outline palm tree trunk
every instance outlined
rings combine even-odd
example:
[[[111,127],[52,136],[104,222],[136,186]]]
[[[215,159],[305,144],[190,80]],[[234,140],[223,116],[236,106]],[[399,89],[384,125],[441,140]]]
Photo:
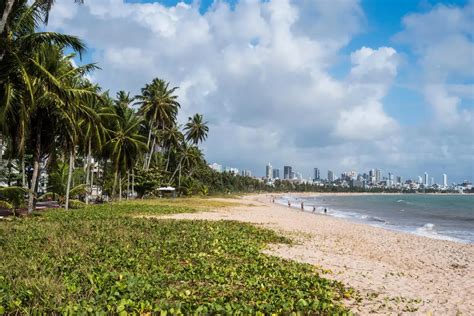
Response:
[[[156,142],[156,137],[153,137],[153,139],[152,146],[151,146],[149,155],[148,160],[147,166],[145,170],[148,170],[150,166],[154,151],[154,149]]]
[[[134,182],[135,179],[134,174],[134,170],[132,167],[132,182],[131,186],[132,192],[132,196],[135,197],[134,184],[135,180]]]
[[[168,148],[167,162],[166,164],[165,171],[167,172],[168,170],[170,158],[171,148]]]
[[[72,175],[74,168],[74,149],[71,149],[69,156],[69,168],[67,184],[66,191],[65,208],[66,212],[69,208],[69,198],[71,185]]]
[[[130,173],[128,169],[127,172],[127,194],[126,198],[128,201],[130,194]]]
[[[92,195],[93,182],[94,176],[94,172],[93,168],[90,167],[90,191],[91,189],[90,194]]]
[[[90,176],[89,178],[90,174],[89,170],[91,169],[91,139],[89,139],[88,144],[88,152],[85,166],[86,180],[86,186],[87,190],[85,199],[85,203],[88,204],[89,202],[89,198],[91,190],[91,187],[89,182]]]
[[[121,172],[119,172],[119,201],[122,201],[122,181]]]
[[[7,24],[8,19],[11,13],[15,0],[6,0],[6,1],[2,16],[1,15],[0,26],[0,34],[4,34],[5,29]],[[4,60],[3,59],[4,53],[3,49],[0,53],[0,61]]]
[[[39,131],[36,137],[36,141],[34,155],[33,173],[32,178],[31,185],[29,190],[28,203],[28,214],[32,213],[34,209],[34,199],[36,194],[36,190],[37,186],[36,185],[40,167],[41,151],[41,134]],[[23,159],[23,164],[24,162],[24,157]],[[23,171],[24,173],[24,168]]]
[[[150,125],[150,127],[148,136],[147,145],[147,149],[149,149],[151,139],[152,129],[152,125]],[[146,170],[147,163],[148,159],[146,158],[148,158],[147,154],[145,154],[144,161],[143,169],[144,168]]]
[[[178,184],[178,190],[180,190],[181,186],[180,187],[181,173],[181,165],[180,163],[179,169]]]
[[[25,167],[25,158],[24,153],[22,159],[21,163],[21,167],[22,181],[22,186],[23,188],[27,188],[26,180]]]
[[[119,173],[118,168],[117,168],[114,175],[114,181],[112,191],[112,198],[115,198],[116,187],[117,185],[118,171]]]

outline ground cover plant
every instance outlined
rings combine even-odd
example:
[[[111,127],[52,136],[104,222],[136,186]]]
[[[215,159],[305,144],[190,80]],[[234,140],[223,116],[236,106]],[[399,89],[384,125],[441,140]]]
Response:
[[[38,312],[58,313],[103,312],[124,314],[128,313],[165,312],[169,314],[210,313],[232,314],[267,313],[289,313],[295,311],[324,314],[347,313],[342,303],[346,290],[341,283],[320,278],[315,267],[261,254],[261,250],[269,243],[286,243],[290,241],[272,231],[233,221],[208,222],[137,218],[138,214],[167,214],[175,212],[190,212],[192,208],[178,205],[170,206],[161,201],[162,205],[144,201],[139,209],[132,203],[101,205],[73,211],[53,210],[36,216],[0,222],[0,313],[10,314]]]

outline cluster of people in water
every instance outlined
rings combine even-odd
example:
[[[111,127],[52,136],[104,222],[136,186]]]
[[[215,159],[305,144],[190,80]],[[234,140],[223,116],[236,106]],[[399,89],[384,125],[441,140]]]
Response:
[[[304,211],[304,201],[302,201],[301,204],[301,210]],[[312,212],[315,213],[316,211],[316,207],[317,206],[313,205]],[[291,202],[292,201],[288,200],[288,207],[291,207]],[[272,195],[272,203],[275,203],[275,199]],[[324,214],[327,214],[327,208],[324,208]]]

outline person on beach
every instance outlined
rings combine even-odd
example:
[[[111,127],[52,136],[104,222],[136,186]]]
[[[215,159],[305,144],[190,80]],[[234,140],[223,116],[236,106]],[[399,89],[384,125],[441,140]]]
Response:
[[[301,210],[304,211],[304,204],[305,203],[301,202]]]
[[[315,213],[316,209],[316,207],[314,205],[313,208],[312,212]]]
[[[288,207],[291,207],[291,203],[288,199]]]
[[[324,209],[324,214],[327,214],[327,208]]]

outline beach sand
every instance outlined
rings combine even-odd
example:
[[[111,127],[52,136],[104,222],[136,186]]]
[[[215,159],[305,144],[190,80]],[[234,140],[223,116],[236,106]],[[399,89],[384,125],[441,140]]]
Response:
[[[236,199],[242,206],[208,212],[188,214],[178,214],[165,217],[179,219],[225,220],[234,220],[253,223],[284,233],[298,242],[294,245],[272,245],[264,252],[268,254],[311,264],[330,270],[324,277],[338,280],[357,290],[358,294],[346,303],[353,312],[359,314],[393,314],[474,315],[474,245],[427,238],[406,233],[392,231],[318,214],[313,214],[271,203],[271,195],[260,194]]]

